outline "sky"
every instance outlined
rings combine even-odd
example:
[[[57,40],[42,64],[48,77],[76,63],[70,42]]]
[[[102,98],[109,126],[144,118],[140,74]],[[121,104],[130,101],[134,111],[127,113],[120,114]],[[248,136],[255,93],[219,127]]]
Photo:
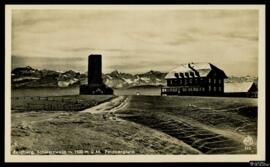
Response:
[[[83,72],[87,72],[87,59],[89,54],[102,54],[103,72],[108,73],[114,70],[131,73],[142,73],[151,70],[166,72],[176,67],[180,64],[192,62],[209,62],[224,70],[227,75],[235,75],[241,76],[246,75],[257,76],[258,60],[258,11],[249,9],[233,10],[234,9],[199,10],[140,8],[120,8],[96,9],[92,8],[90,9],[13,9],[12,14],[12,68],[24,66],[29,66],[40,69],[48,69],[60,71],[73,70]]]

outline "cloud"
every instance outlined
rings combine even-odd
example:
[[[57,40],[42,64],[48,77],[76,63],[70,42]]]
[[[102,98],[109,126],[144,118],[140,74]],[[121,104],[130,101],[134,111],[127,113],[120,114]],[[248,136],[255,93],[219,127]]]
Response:
[[[258,49],[258,11],[254,10],[187,10],[173,9],[169,10],[147,9],[118,9],[60,10],[13,10],[12,17],[12,54],[21,57],[29,57],[37,60],[35,61],[29,61],[29,65],[35,65],[38,67],[62,68],[58,70],[69,68],[79,69],[83,71],[87,70],[87,62],[81,60],[87,60],[87,56],[92,53],[99,53],[103,55],[103,67],[104,71],[108,71],[114,68],[118,68],[124,71],[143,71],[147,69],[166,70],[170,69],[170,67],[181,63],[201,61],[214,63],[223,68],[231,74],[244,74],[257,75]],[[48,62],[55,58],[57,59],[52,67]],[[235,62],[243,64],[235,68]],[[27,64],[26,58],[21,64]],[[20,60],[12,63],[20,64]]]

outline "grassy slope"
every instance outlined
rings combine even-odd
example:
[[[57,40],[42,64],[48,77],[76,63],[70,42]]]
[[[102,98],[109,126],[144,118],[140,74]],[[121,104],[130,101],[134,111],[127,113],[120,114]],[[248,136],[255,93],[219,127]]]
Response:
[[[176,130],[177,134],[160,132],[154,126],[153,129],[127,121],[122,121],[106,118],[101,114],[97,114],[70,112],[32,112],[12,113],[12,150],[20,151],[25,150],[35,151],[40,150],[45,151],[60,150],[100,150],[103,154],[105,150],[120,150],[133,151],[137,154],[195,154],[199,152],[177,139],[181,132],[187,135],[197,133],[208,133],[208,135],[216,137],[221,141],[227,139],[220,137],[214,132],[209,133],[207,130],[198,128],[200,132],[194,126],[187,129],[181,129],[183,125],[181,121],[187,118],[186,123],[196,121],[202,125],[215,128],[228,130],[243,135],[252,135],[256,140],[256,130],[257,118],[256,113],[257,99],[235,98],[190,97],[170,97],[148,96],[129,96],[129,106],[118,112],[119,116],[127,114],[139,116],[139,122],[147,126],[162,123],[168,121],[175,125],[161,125],[172,130]],[[184,142],[197,141],[196,136]],[[240,145],[230,140],[226,144],[233,144]],[[180,127],[172,127],[177,124]]]
[[[159,96],[154,97],[150,96],[132,96],[130,99],[130,104],[128,108],[120,112],[123,113],[132,114],[153,117],[161,115],[169,115],[179,117],[187,117],[194,120],[198,121],[207,125],[213,126],[226,129],[237,130],[241,130],[241,126],[246,126],[240,133],[252,135],[256,136],[257,130],[257,99],[247,98],[243,98],[203,97],[175,97],[169,96],[165,97]]]
[[[66,96],[48,96],[42,97],[38,96],[24,97],[13,97],[12,100],[12,108],[13,110],[22,111],[53,111],[79,111],[96,105],[110,100],[116,96],[110,95],[94,95],[90,96],[84,95],[68,95]],[[67,106],[75,106],[77,107],[70,108]]]
[[[256,153],[257,125],[257,100],[248,98],[231,98],[199,97],[177,97],[145,96],[132,96],[130,99],[130,105],[126,108],[118,112],[119,116],[124,119],[138,123],[166,133],[183,141],[195,148],[205,153]],[[248,135],[252,136],[254,143],[252,150],[244,150],[243,139]]]
[[[45,113],[41,112],[30,112],[26,113],[12,113],[12,151],[35,151],[39,150],[44,151],[52,151],[71,150],[71,151],[83,149],[84,150],[99,150],[102,154],[106,150],[116,151],[121,150],[132,151],[136,154],[195,154],[199,152],[184,143],[176,139],[164,134],[148,128],[143,128],[140,125],[125,121],[119,121],[108,119],[104,119],[101,114],[80,113],[70,112],[69,113],[63,112],[49,112]]]

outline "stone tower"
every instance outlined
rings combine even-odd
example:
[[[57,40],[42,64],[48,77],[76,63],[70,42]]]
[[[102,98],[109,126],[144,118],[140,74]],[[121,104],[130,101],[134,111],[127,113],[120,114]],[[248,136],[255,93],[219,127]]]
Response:
[[[91,85],[95,86],[93,85],[102,85],[102,66],[101,55],[95,54],[91,54],[90,56],[89,54],[88,61],[88,83],[89,87]]]
[[[90,54],[88,58],[88,84],[86,85],[81,85],[80,88],[80,94],[89,95],[105,95],[105,94],[109,95],[113,94],[113,90],[105,85],[103,82],[102,77],[102,55],[98,54]]]

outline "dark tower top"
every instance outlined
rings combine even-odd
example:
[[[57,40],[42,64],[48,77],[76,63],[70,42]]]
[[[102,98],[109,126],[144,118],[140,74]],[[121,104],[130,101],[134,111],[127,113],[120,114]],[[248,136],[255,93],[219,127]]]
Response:
[[[102,64],[101,55],[95,54],[91,54],[90,56],[89,54],[88,61],[88,85],[101,85],[102,83]]]

